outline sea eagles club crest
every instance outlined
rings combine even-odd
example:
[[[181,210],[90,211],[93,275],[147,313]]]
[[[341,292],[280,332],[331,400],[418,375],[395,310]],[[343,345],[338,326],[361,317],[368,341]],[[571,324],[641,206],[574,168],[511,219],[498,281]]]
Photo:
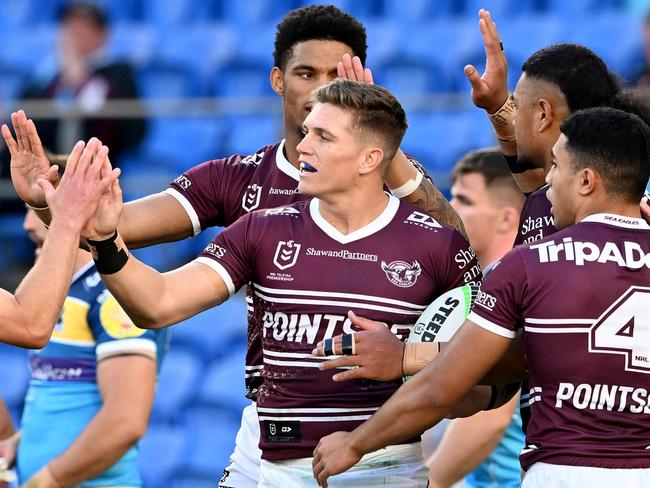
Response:
[[[284,270],[293,266],[294,266],[297,260],[301,245],[296,243],[292,240],[288,241],[279,241],[276,250],[273,262],[279,270]]]
[[[255,209],[259,206],[262,190],[262,185],[253,184],[248,186],[248,188],[242,199],[242,207],[245,211],[250,212]]]
[[[418,261],[414,261],[412,264],[402,261],[394,261],[388,264],[382,261],[381,266],[382,269],[391,283],[404,288],[413,286],[417,280],[417,278],[421,273],[421,267]]]

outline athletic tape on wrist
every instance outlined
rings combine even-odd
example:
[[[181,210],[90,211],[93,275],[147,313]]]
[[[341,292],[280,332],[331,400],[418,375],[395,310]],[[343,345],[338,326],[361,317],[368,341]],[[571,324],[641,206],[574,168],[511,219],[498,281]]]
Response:
[[[89,239],[88,242],[98,273],[106,275],[117,273],[124,267],[129,258],[129,254],[124,249],[118,250],[116,241],[118,234],[116,230],[111,237],[102,241],[94,241]]]
[[[421,343],[405,343],[402,365],[403,374],[406,376],[410,376],[416,374],[432,361],[436,357],[439,352],[439,343],[435,342],[425,342]]]
[[[403,185],[398,188],[391,190],[392,195],[400,199],[405,197],[411,194],[418,189],[421,183],[423,178],[423,174],[419,171],[416,170],[416,174],[415,178],[408,181]]]

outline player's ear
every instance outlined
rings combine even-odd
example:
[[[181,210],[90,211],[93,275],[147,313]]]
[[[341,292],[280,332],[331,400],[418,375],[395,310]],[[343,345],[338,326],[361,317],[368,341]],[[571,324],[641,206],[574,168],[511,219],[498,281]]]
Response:
[[[359,170],[360,174],[365,174],[369,173],[373,171],[380,166],[381,166],[384,158],[384,154],[382,149],[378,147],[374,147],[367,150],[361,163]]]
[[[283,72],[277,67],[273,67],[270,73],[270,80],[271,86],[274,92],[282,97],[284,94],[284,87]]]
[[[591,168],[587,167],[579,171],[578,178],[579,189],[580,195],[585,196],[590,195],[595,189],[598,184],[602,185],[602,180],[600,177],[600,175]]]
[[[538,116],[537,125],[537,131],[542,132],[550,127],[553,121],[554,116],[552,104],[548,100],[544,99],[539,99],[537,103]]]

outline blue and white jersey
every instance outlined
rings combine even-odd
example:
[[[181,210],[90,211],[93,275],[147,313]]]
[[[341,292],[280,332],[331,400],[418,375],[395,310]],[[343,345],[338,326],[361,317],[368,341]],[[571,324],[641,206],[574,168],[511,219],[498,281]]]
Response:
[[[75,274],[68,294],[49,343],[45,348],[30,352],[31,378],[21,422],[22,436],[18,453],[18,472],[20,480],[24,482],[37,471],[68,448],[102,407],[102,400],[97,383],[96,371],[98,362],[117,355],[130,354],[146,355],[157,361],[159,367],[168,343],[167,330],[154,331],[137,328],[105,287],[91,261]],[[135,445],[114,465],[96,478],[82,483],[78,487],[110,486],[142,486],[136,462],[137,450]]]

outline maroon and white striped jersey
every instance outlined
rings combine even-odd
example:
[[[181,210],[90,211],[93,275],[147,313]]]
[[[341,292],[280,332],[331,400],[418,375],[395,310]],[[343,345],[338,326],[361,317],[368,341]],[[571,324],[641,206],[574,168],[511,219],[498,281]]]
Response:
[[[365,227],[346,235],[342,234],[321,216],[318,199],[246,215],[216,237],[197,260],[218,272],[232,292],[252,281],[256,322],[263,331],[264,366],[257,401],[262,433],[260,443],[264,459],[277,460],[310,457],[320,437],[341,430],[350,431],[372,415],[400,385],[402,381],[384,382],[357,380],[336,384],[331,378],[335,372],[318,370],[322,358],[312,357],[311,352],[318,341],[343,333],[353,332],[347,311],[385,323],[402,340],[406,339],[416,319],[435,297],[465,283],[480,281],[481,271],[473,251],[465,239],[453,229],[442,225],[416,208],[389,196],[387,206],[381,215]]]
[[[514,337],[515,331],[522,328],[530,377],[530,401],[531,417],[526,433],[526,446],[521,455],[522,467],[527,469],[536,462],[569,465],[614,468],[650,468],[650,228],[644,220],[608,214],[597,214],[540,241],[513,249],[488,276],[468,318],[478,325],[504,337]]]
[[[530,194],[526,199],[520,215],[520,222],[514,245],[527,244],[542,239],[551,235],[556,232],[556,230],[551,212],[551,204],[546,195],[548,189],[548,185],[546,185]]]
[[[212,160],[191,168],[173,181],[166,192],[178,200],[188,214],[193,226],[194,236],[209,227],[218,226],[227,227],[236,221],[239,217],[257,209],[272,208],[305,200],[309,198],[298,191],[299,171],[284,157],[284,140],[279,143],[263,147],[255,153],[247,156],[236,154],[227,158]],[[262,356],[261,339],[252,309],[252,290],[247,290],[248,313],[248,345],[246,359],[246,396],[254,400],[261,380]],[[430,178],[420,163],[409,157],[409,161],[430,181]]]

